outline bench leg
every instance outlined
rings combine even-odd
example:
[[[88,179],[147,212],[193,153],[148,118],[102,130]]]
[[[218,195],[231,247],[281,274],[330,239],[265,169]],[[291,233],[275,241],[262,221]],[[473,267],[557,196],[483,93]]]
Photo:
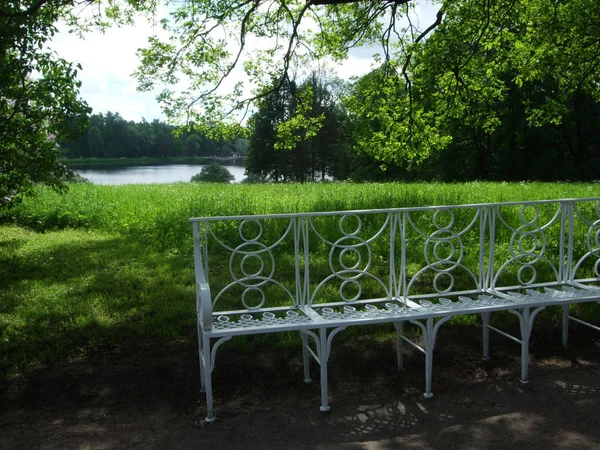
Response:
[[[508,311],[518,316],[520,322],[521,338],[521,382],[525,384],[529,382],[528,379],[529,351],[530,338],[534,319],[539,312],[546,308],[542,306],[530,311],[530,308],[523,308],[520,313],[513,310]]]
[[[303,358],[304,380],[305,383],[311,383],[310,372],[310,355],[308,350],[309,340],[309,336],[301,331],[300,334],[302,342]]]
[[[200,371],[201,391],[204,392],[206,391],[206,383],[205,362],[203,350],[204,345],[200,326],[198,323],[198,339],[199,357]]]
[[[425,367],[426,375],[426,390],[424,394],[425,398],[433,398],[432,387],[433,356],[433,354],[435,343],[435,330],[433,326],[434,322],[433,318],[427,318],[427,331],[424,335],[425,343],[426,369]]]
[[[205,421],[209,423],[214,421],[216,418],[214,414],[212,390],[212,367],[210,345],[210,339],[205,336],[202,340],[202,345],[200,361],[201,368],[201,380],[206,398],[207,416]]]
[[[404,321],[398,322],[393,322],[396,330],[396,336],[397,340],[396,345],[397,358],[398,368],[403,370],[403,359],[404,341],[403,336]]]
[[[328,402],[328,364],[329,352],[327,334],[327,330],[324,328],[320,330],[320,350],[319,354],[321,385],[322,404],[319,411],[326,412],[331,411]]]
[[[489,344],[489,338],[490,332],[489,334],[490,312],[481,313],[483,325],[483,359],[487,361],[490,359]]]
[[[521,383],[528,383],[529,346],[531,330],[528,326],[529,321],[530,317],[530,312],[529,308],[524,308],[521,323]]]
[[[330,355],[331,343],[336,334],[346,329],[346,326],[334,329],[328,335],[326,327],[319,330],[319,337],[311,331],[305,332],[314,338],[317,346],[317,353],[320,370],[321,389],[322,403],[320,409],[323,412],[331,411],[328,402],[328,360]]]
[[[213,406],[212,381],[212,374],[214,367],[216,352],[217,348],[223,343],[230,340],[231,336],[222,337],[215,342],[211,348],[210,337],[202,336],[200,340],[200,359],[201,381],[201,386],[205,393],[206,398],[207,416],[205,420],[208,423],[215,421],[216,419]]]
[[[432,318],[427,318],[424,324],[419,321],[412,321],[410,322],[420,327],[423,333],[424,347],[422,350],[425,354],[426,363],[425,364],[425,376],[426,378],[425,383],[426,387],[424,395],[425,398],[429,398],[433,397],[432,388],[433,356],[434,349],[435,347],[436,335],[441,325],[451,318],[451,316],[447,316],[440,318],[437,322]]]
[[[567,303],[562,305],[562,343],[564,348],[568,348],[568,344],[569,322],[569,306],[571,306]]]

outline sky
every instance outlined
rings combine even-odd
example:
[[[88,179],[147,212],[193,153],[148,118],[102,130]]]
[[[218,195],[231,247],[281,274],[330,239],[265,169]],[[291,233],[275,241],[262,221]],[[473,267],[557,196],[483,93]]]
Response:
[[[156,93],[141,93],[136,90],[136,82],[132,75],[138,66],[137,49],[145,46],[148,38],[152,33],[151,25],[142,20],[135,26],[110,29],[105,33],[88,33],[83,40],[73,34],[68,33],[66,26],[53,39],[52,48],[62,57],[74,63],[80,63],[83,69],[77,74],[82,84],[80,91],[82,97],[92,108],[94,114],[111,112],[117,112],[127,120],[140,121],[144,118],[148,121],[155,119],[165,119],[155,98]]]
[[[112,28],[103,33],[89,33],[82,39],[68,32],[66,27],[58,28],[61,30],[55,37],[51,46],[62,57],[69,61],[82,64],[78,75],[82,85],[80,92],[81,96],[92,108],[94,114],[110,112],[118,112],[124,119],[139,122],[144,118],[148,121],[156,119],[166,121],[155,98],[158,92],[139,93],[136,89],[136,82],[132,75],[138,64],[136,50],[146,46],[147,40],[154,32],[152,25],[141,19],[135,26]],[[340,77],[348,79],[352,76],[359,76],[371,71],[373,62],[372,56],[376,49],[359,49],[352,52],[349,59],[337,70]],[[436,10],[429,2],[418,4],[421,24],[432,23]]]

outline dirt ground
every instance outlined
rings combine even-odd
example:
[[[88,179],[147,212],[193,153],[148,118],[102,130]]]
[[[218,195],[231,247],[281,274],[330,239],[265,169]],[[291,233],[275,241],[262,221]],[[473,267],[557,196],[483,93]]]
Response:
[[[199,377],[196,352],[192,342],[171,347],[151,347],[135,355],[111,353],[40,369],[12,379],[0,386],[0,449],[382,449],[411,448],[509,449],[600,448],[600,333],[574,326],[569,349],[560,347],[560,330],[534,330],[529,384],[519,383],[519,346],[499,336],[492,341],[492,360],[481,360],[481,339],[472,331],[441,330],[434,359],[433,399],[424,400],[424,357],[408,350],[404,371],[396,370],[393,342],[378,342],[361,337],[335,343],[330,364],[330,413],[319,412],[318,370],[314,367],[312,384],[302,383],[301,355],[253,348],[235,351],[222,347],[214,374],[217,421],[206,425],[204,399],[199,390]]]

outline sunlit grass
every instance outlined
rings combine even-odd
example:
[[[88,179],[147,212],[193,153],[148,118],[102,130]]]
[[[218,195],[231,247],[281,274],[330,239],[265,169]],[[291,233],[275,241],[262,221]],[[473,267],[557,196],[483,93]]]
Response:
[[[41,231],[71,228],[99,229],[109,232],[131,234],[151,240],[160,248],[187,248],[190,227],[187,219],[191,217],[248,214],[286,213],[443,205],[509,201],[600,196],[600,184],[544,183],[503,183],[473,182],[460,184],[420,183],[358,184],[337,183],[242,185],[233,185],[194,183],[179,183],[163,185],[135,185],[117,186],[73,185],[67,195],[61,195],[47,188],[39,187],[36,197],[27,199],[9,213],[8,219],[17,224]]]

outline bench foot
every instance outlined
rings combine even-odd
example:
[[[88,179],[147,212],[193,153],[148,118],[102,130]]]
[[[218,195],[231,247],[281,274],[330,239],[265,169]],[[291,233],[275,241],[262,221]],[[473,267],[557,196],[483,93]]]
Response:
[[[528,384],[529,382],[529,380],[522,380],[521,378],[520,383],[523,384]]]
[[[216,416],[212,415],[211,416],[207,416],[205,419],[205,423],[211,423],[215,421],[216,421]]]
[[[330,407],[328,406],[321,406],[320,409],[320,411],[326,413],[326,412],[330,412]]]
[[[432,393],[425,393],[423,394],[424,398],[428,399],[432,398],[434,394]]]
[[[489,361],[492,359],[489,357],[484,357],[486,356],[482,357],[482,360],[485,361]]]
[[[303,379],[304,383],[308,384],[312,383],[312,379],[310,378],[305,378]]]

